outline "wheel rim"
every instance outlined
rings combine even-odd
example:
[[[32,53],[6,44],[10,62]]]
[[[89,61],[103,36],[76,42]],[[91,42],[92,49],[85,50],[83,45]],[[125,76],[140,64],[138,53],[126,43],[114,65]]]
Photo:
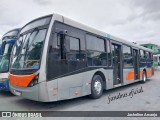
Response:
[[[96,80],[94,86],[94,88],[98,95],[99,94],[100,94],[102,87],[102,85],[100,81],[98,80]]]

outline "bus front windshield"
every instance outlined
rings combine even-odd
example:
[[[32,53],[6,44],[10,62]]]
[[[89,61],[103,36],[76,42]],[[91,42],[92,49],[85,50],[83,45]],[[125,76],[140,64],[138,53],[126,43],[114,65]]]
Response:
[[[47,31],[47,29],[35,29],[34,31],[27,33],[23,35],[20,36],[22,37],[18,38],[22,40],[19,40],[23,42],[21,49],[18,50],[18,56],[14,62],[12,64],[12,68],[17,69],[27,69],[25,68],[34,69],[39,69],[40,60],[43,46],[43,42],[44,42]]]
[[[47,32],[51,19],[52,16],[45,16],[47,17],[40,18],[29,23],[21,29],[19,37],[17,41],[15,49],[13,49],[13,55],[15,55],[11,64],[11,69],[15,69],[13,70],[20,69],[39,69],[40,65],[40,61],[42,53],[43,46],[44,42]]]
[[[12,49],[14,43],[7,43],[5,46],[3,55],[0,56],[0,72],[7,72],[9,69],[10,57]]]

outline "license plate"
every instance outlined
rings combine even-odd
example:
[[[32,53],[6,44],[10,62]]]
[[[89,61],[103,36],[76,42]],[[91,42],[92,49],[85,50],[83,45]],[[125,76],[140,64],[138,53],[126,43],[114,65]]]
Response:
[[[21,96],[21,92],[17,90],[14,90],[14,93],[19,96]]]

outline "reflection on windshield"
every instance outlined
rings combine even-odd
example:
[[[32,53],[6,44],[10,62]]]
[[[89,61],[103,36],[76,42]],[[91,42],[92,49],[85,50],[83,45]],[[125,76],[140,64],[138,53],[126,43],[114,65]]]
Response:
[[[3,55],[4,54],[5,55],[9,53],[10,50],[11,52],[11,48],[13,44],[6,44],[5,47]]]
[[[44,41],[47,30],[45,29],[41,29],[43,30],[36,30],[31,33],[25,34],[26,36],[25,40],[22,42],[25,44],[23,44],[21,49],[18,55],[19,55],[13,63],[12,68],[18,69],[29,68],[37,69],[39,68],[41,53],[43,45],[43,41]],[[23,35],[22,37],[24,37]]]
[[[10,60],[10,55],[12,50],[13,44],[14,43],[7,43],[5,46],[5,47],[3,55],[0,56],[0,72],[4,72],[8,71]]]
[[[7,71],[8,71],[9,65],[9,61],[10,55],[4,55],[6,56],[1,56],[0,59],[1,63],[0,61],[0,72],[3,72],[4,70],[4,72]]]
[[[22,47],[23,40],[24,42],[25,40],[26,39],[31,35],[29,34],[25,35],[24,35],[19,38],[16,42],[14,47],[13,48],[12,57],[13,61],[12,62],[14,61],[15,57],[17,57],[18,53],[19,54]],[[27,37],[26,38],[26,36],[27,36]]]

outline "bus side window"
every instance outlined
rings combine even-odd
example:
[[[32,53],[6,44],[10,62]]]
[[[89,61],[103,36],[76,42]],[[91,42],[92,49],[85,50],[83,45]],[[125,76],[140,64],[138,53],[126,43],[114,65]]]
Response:
[[[69,44],[70,52],[67,53],[66,58],[68,61],[85,61],[85,55],[86,57],[85,52],[81,51],[80,44],[80,39],[74,37],[68,36],[69,40]]]
[[[140,50],[140,57],[143,58],[144,58],[144,54],[143,50]]]
[[[80,40],[76,38],[72,37],[69,37],[69,43],[70,47],[69,45],[70,49],[70,52],[66,54],[68,55],[66,57],[68,58],[65,58],[69,61],[79,61],[78,54],[79,56],[80,50]]]
[[[69,36],[68,39],[69,37],[69,45],[70,49],[68,53],[66,54],[66,58],[68,65],[68,72],[72,72],[79,69],[86,67],[86,60],[85,62],[86,57],[86,53],[81,50],[80,43],[80,39],[78,38],[73,37]]]
[[[133,67],[133,63],[132,50],[130,46],[123,45],[123,66],[126,67]]]
[[[107,53],[105,51],[105,43],[104,39],[98,38],[94,36],[90,35],[86,35],[87,51],[87,58],[88,66],[107,66]]]
[[[148,52],[146,52],[147,62],[147,67],[151,67],[152,65],[151,66],[152,61],[151,63],[150,53]]]
[[[145,66],[146,61],[145,56],[145,52],[142,50],[140,50],[140,68]]]
[[[150,63],[150,67],[152,67],[153,63],[153,56],[151,52],[149,52],[149,57]]]
[[[148,52],[144,51],[144,58],[147,59],[147,53]]]

